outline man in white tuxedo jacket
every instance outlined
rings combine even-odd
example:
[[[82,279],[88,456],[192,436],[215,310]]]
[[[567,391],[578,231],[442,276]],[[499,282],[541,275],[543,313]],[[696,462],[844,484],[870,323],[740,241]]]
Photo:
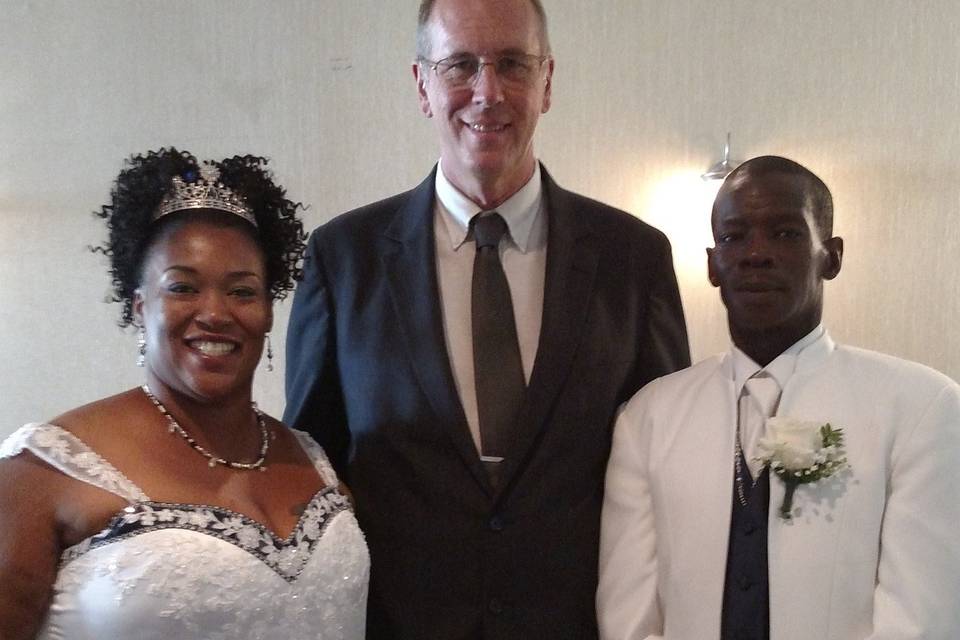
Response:
[[[649,383],[622,408],[616,423],[604,497],[597,604],[602,638],[609,640],[656,638],[687,640],[754,638],[781,640],[955,640],[960,638],[960,389],[951,379],[922,365],[834,343],[821,324],[823,281],[835,278],[841,267],[843,240],[832,236],[832,200],[824,183],[807,169],[785,158],[766,156],[745,162],[727,178],[714,203],[712,224],[715,246],[707,250],[710,282],[721,289],[733,342],[730,352]],[[768,451],[770,415],[842,429],[847,467],[829,477],[797,486],[786,516],[780,512],[786,494],[784,481],[756,458]],[[767,391],[758,390],[752,379],[766,379]]]

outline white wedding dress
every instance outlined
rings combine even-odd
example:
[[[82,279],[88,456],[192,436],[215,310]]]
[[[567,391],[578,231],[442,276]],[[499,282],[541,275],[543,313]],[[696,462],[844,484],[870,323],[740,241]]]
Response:
[[[154,502],[114,467],[73,435],[54,425],[31,423],[18,430],[0,445],[0,459],[27,451],[69,476],[121,496],[129,503],[101,532],[62,552],[51,605],[39,639],[135,639],[142,640],[281,638],[285,639],[360,640],[364,636],[369,560],[366,544],[347,499],[337,490],[338,480],[321,448],[306,433],[294,432],[327,486],[314,495],[288,539],[280,539],[262,525],[238,513],[216,506]]]

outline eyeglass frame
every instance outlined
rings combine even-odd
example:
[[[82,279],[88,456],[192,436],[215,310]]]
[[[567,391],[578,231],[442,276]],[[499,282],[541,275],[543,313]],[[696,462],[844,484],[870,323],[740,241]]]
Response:
[[[532,59],[536,61],[538,67],[536,73],[532,74],[531,78],[541,71],[543,67],[543,63],[553,58],[551,54],[538,55],[524,52],[497,54],[495,61],[484,61],[484,56],[467,53],[454,54],[435,61],[419,55],[415,61],[419,64],[425,64],[430,67],[441,81],[453,88],[465,88],[474,86],[481,76],[484,66],[493,66],[496,77],[502,82],[515,84],[515,82],[503,78],[497,70],[497,66],[502,59],[512,57],[516,58],[521,56],[525,59]],[[462,84],[451,84],[450,80],[444,78],[438,69],[440,65],[457,58],[466,59],[475,59],[477,63],[477,70]]]

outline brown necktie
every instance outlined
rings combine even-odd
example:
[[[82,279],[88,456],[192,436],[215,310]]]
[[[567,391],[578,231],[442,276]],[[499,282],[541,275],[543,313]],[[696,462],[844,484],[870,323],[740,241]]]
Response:
[[[495,487],[498,481],[498,469],[504,458],[508,455],[516,432],[515,424],[525,390],[525,383],[509,286],[499,258],[499,243],[508,226],[498,213],[481,214],[471,220],[476,247],[472,286],[472,324],[475,379],[481,442],[481,457]]]

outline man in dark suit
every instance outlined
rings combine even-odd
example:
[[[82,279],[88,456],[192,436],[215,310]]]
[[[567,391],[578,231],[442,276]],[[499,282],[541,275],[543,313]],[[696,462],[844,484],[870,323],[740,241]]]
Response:
[[[537,0],[433,0],[421,4],[417,61],[412,65],[423,113],[435,121],[441,142],[441,162],[417,188],[335,218],[312,234],[289,325],[286,422],[314,434],[352,489],[372,557],[367,637],[377,639],[543,638],[581,640],[597,637],[594,603],[603,480],[615,408],[647,381],[690,363],[685,328],[668,242],[661,233],[627,214],[559,188],[533,156],[532,138],[539,116],[549,109],[553,68],[543,11]]]

